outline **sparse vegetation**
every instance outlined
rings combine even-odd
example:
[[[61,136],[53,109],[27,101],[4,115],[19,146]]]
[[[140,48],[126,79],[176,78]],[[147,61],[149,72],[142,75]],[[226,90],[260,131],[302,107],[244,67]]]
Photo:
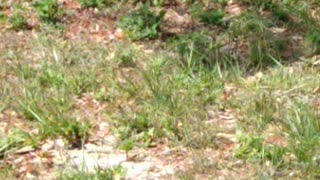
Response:
[[[0,1],[0,176],[9,179],[15,178],[22,179],[32,175],[47,178],[40,173],[49,170],[54,170],[52,177],[63,179],[118,179],[126,176],[125,171],[146,159],[139,156],[142,148],[151,163],[153,159],[178,167],[184,165],[185,171],[179,170],[163,178],[202,179],[213,179],[217,177],[233,179],[279,179],[283,178],[302,179],[319,179],[320,147],[320,100],[319,96],[320,8],[319,2],[314,0],[300,1],[248,0],[230,1],[194,1],[184,0],[168,1],[164,0],[136,1],[79,0],[72,3],[53,0],[20,2]],[[56,154],[69,153],[64,160],[74,166],[71,151],[80,149],[88,154],[95,153],[91,146],[101,146],[103,152],[115,151],[120,156],[118,166],[107,164],[105,169],[94,163],[95,171],[58,166]],[[39,157],[40,165],[35,165],[25,158]],[[59,28],[43,24],[59,24]],[[127,169],[122,167],[123,163],[127,165]],[[82,157],[83,161],[90,161]]]

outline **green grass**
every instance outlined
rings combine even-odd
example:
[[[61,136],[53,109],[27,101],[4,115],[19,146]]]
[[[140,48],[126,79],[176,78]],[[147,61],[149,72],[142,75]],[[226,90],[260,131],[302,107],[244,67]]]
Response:
[[[40,19],[41,20],[47,23],[52,23],[54,24],[58,22],[61,17],[63,13],[63,12],[57,0],[44,0],[40,1],[35,1],[34,6],[38,16]]]

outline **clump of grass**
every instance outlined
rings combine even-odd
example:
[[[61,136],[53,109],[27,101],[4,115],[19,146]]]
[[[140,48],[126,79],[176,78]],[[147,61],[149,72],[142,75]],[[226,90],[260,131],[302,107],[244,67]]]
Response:
[[[146,146],[154,144],[160,139],[164,138],[174,141],[180,141],[184,144],[190,147],[202,147],[211,146],[213,133],[214,129],[210,129],[204,130],[205,124],[200,120],[204,118],[206,113],[204,108],[207,103],[214,103],[218,95],[217,91],[222,93],[221,86],[218,81],[209,83],[216,74],[207,70],[194,72],[163,56],[158,55],[145,61],[149,64],[143,70],[136,66],[131,73],[136,74],[142,73],[142,77],[137,78],[125,78],[126,83],[121,83],[121,92],[130,94],[130,99],[132,99],[134,106],[130,107],[130,111],[114,117],[119,120],[112,123],[116,128],[118,133],[123,141],[134,136],[135,145],[141,145]]]
[[[39,130],[39,135],[40,140],[50,137],[62,137],[66,139],[69,144],[73,147],[81,147],[81,144],[87,140],[89,134],[90,124],[86,122],[80,122],[70,116],[69,112],[70,104],[66,101],[66,97],[50,98],[45,97],[41,94],[40,97],[35,97],[34,92],[33,95],[29,92],[26,97],[25,102],[21,102],[20,110],[27,119],[37,122]],[[33,98],[32,102],[30,98]],[[45,102],[43,98],[46,98]]]
[[[62,179],[74,179],[78,180],[87,179],[91,180],[102,179],[107,180],[120,179],[124,177],[126,172],[125,171],[121,166],[114,166],[116,167],[108,168],[104,169],[99,167],[94,170],[96,171],[92,172],[88,172],[84,169],[85,170],[71,170],[67,169],[59,172],[58,177]]]
[[[34,137],[30,134],[27,132],[20,130],[16,129],[12,129],[10,133],[9,133],[7,137],[1,136],[0,141],[0,156],[4,156],[9,153],[14,151],[15,150],[24,146],[31,146],[35,147],[37,145],[38,139]]]
[[[243,118],[243,122],[247,128],[250,127],[258,131],[264,130],[265,127],[269,124],[275,121],[279,118],[279,114],[276,113],[279,112],[279,111],[276,100],[273,96],[271,92],[260,90],[261,91],[257,90],[258,91],[256,95],[250,95],[247,99],[246,97],[244,101],[242,107],[246,112]]]
[[[295,156],[303,169],[311,173],[315,173],[320,159],[319,156],[319,147],[320,133],[319,135],[320,129],[320,124],[318,120],[318,117],[311,106],[302,102],[296,102],[293,106],[289,108],[289,112],[282,122],[281,122],[283,126],[285,131],[288,133],[289,137],[290,147],[292,152]]]
[[[283,161],[283,157],[285,154],[287,150],[283,147],[276,145],[269,145],[269,146],[264,144],[265,138],[261,136],[257,135],[240,135],[239,138],[240,143],[236,149],[234,151],[234,157],[244,159],[250,161],[248,162],[261,163],[266,160],[267,160],[271,161],[273,165],[279,166]]]
[[[119,66],[124,67],[133,67],[135,66],[135,62],[134,60],[137,54],[137,49],[134,47],[127,44],[120,44],[120,45],[115,53],[115,59],[119,64]]]

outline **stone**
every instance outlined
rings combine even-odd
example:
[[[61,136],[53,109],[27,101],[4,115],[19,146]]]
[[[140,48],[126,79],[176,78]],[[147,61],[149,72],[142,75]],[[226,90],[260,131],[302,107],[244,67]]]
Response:
[[[144,179],[149,176],[149,172],[153,170],[155,167],[156,166],[152,163],[154,162],[141,162],[137,163],[133,162],[125,162],[121,164],[122,166],[126,171],[126,179]]]
[[[79,170],[82,170],[83,169],[87,171],[88,172],[94,172],[94,170],[98,167],[97,160],[95,158],[88,156],[79,157],[81,156],[75,158],[71,161],[73,165],[73,167],[74,167]]]
[[[63,140],[64,139],[57,139],[54,141],[54,145],[55,149],[64,149],[65,148],[65,144]]]
[[[106,156],[99,158],[98,163],[99,167],[104,169],[109,168],[111,168],[117,166],[126,161],[126,155],[121,153],[115,153],[113,154],[109,154]]]
[[[104,137],[102,142],[104,145],[108,145],[113,146],[117,144],[117,139],[113,136],[107,136],[105,137]]]

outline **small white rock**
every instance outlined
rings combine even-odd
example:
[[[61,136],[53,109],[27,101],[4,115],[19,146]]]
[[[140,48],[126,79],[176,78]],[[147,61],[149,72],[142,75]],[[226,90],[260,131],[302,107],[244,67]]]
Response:
[[[63,140],[64,139],[57,139],[54,141],[54,145],[55,149],[64,149],[65,148],[65,144]]]
[[[103,138],[103,143],[104,145],[108,145],[112,146],[117,144],[117,139],[113,136],[107,136]]]
[[[31,173],[27,173],[25,177],[26,180],[36,180],[37,179],[36,176],[32,175]]]

